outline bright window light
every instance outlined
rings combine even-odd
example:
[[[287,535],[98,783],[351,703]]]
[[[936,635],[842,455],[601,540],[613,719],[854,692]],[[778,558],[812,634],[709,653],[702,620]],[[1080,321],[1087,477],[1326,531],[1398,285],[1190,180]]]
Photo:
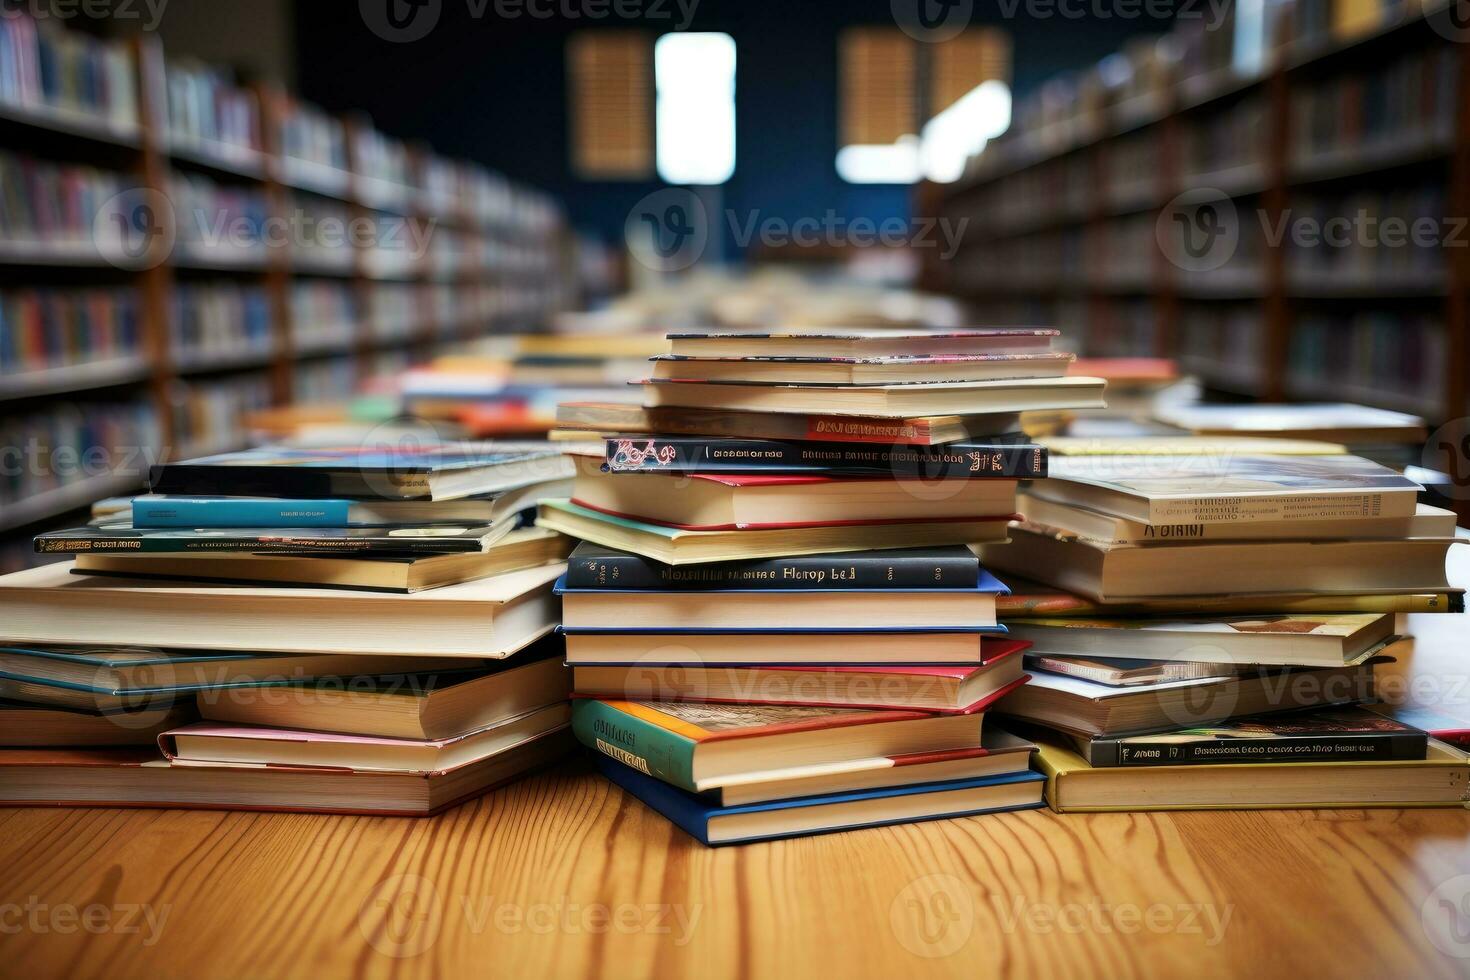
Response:
[[[840,148],[836,157],[836,170],[841,178],[850,183],[915,183],[920,177],[919,142],[914,136],[906,136],[891,144],[855,144]]]
[[[962,176],[967,160],[981,151],[989,139],[999,136],[1009,127],[1011,118],[1011,93],[1008,85],[998,80],[989,80],[971,90],[928,122],[923,128],[919,153],[921,170],[927,179],[942,183],[954,182]]]
[[[655,43],[654,54],[656,97],[656,165],[660,177],[669,184],[718,185],[730,179],[735,169],[735,86],[736,52],[734,39],[726,33],[672,33],[661,36]]]

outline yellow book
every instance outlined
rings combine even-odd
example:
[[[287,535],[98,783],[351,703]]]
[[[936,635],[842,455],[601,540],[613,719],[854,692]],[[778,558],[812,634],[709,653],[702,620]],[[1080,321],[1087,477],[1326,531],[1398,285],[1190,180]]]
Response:
[[[1386,8],[1381,0],[1332,0],[1331,34],[1337,40],[1348,40],[1368,34],[1381,24],[1385,18]]]
[[[1055,812],[1110,812],[1175,810],[1336,809],[1438,807],[1465,807],[1470,800],[1470,755],[1431,737],[1426,760],[1405,761],[1321,762],[1094,768],[1075,751],[1065,736],[1047,730],[1017,727],[1016,732],[1038,744],[1037,767],[1047,777],[1046,800]]]
[[[1043,436],[1035,439],[1054,455],[1063,456],[1243,455],[1267,453],[1274,455],[1347,455],[1347,449],[1343,445],[1324,441],[1222,436],[1141,436],[1119,437]]]

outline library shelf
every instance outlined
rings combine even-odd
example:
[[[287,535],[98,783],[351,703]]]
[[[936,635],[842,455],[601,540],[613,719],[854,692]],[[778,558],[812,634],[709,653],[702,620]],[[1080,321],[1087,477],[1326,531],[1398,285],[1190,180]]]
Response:
[[[31,398],[132,384],[146,379],[152,372],[145,358],[135,356],[110,359],[0,375],[0,401]]]

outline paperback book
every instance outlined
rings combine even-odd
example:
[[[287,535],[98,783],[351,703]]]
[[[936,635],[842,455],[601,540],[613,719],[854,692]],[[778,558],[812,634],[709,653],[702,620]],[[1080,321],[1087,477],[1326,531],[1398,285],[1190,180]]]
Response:
[[[1018,437],[1010,441],[961,441],[938,446],[866,446],[858,444],[666,436],[625,435],[610,436],[606,441],[605,466],[615,472],[653,471],[686,474],[723,474],[886,475],[927,479],[966,478],[1034,479],[1047,476],[1047,451]]]

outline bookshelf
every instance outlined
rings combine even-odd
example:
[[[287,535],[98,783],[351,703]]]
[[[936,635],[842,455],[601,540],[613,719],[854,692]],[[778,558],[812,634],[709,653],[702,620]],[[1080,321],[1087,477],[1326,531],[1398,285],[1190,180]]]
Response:
[[[1247,69],[1232,67],[1232,22],[1208,32],[1183,25],[1167,38],[1139,41],[1088,74],[1051,83],[1018,105],[1013,129],[973,158],[961,182],[920,187],[919,212],[970,221],[963,244],[949,264],[928,257],[924,284],[962,297],[988,323],[1058,323],[1081,336],[1084,352],[1098,356],[1144,354],[1173,357],[1211,388],[1232,396],[1273,400],[1352,400],[1422,415],[1433,424],[1467,415],[1466,369],[1470,324],[1470,231],[1455,229],[1470,209],[1470,47],[1441,33],[1436,1],[1385,8],[1365,24],[1360,10],[1322,0],[1280,4],[1257,64]],[[1234,210],[1237,239],[1226,260],[1193,262],[1168,235],[1181,193]],[[1348,230],[1348,245],[1327,247],[1299,237],[1337,216],[1369,218]],[[1422,216],[1445,217],[1434,235],[1459,235],[1462,247],[1415,247],[1414,220]]]
[[[552,200],[471,164],[393,139],[361,116],[335,117],[270,84],[238,85],[220,68],[169,56],[155,37],[110,41],[17,14],[0,20],[0,183],[10,188],[0,195],[0,427],[6,447],[36,446],[30,460],[0,476],[0,537],[84,506],[97,497],[140,487],[149,462],[241,447],[246,412],[288,402],[340,399],[365,381],[457,342],[502,330],[534,330],[571,299],[563,264],[565,228]],[[59,463],[111,444],[98,418],[120,418],[136,456],[121,474]],[[51,63],[90,81],[58,91],[33,68],[41,45]]]

